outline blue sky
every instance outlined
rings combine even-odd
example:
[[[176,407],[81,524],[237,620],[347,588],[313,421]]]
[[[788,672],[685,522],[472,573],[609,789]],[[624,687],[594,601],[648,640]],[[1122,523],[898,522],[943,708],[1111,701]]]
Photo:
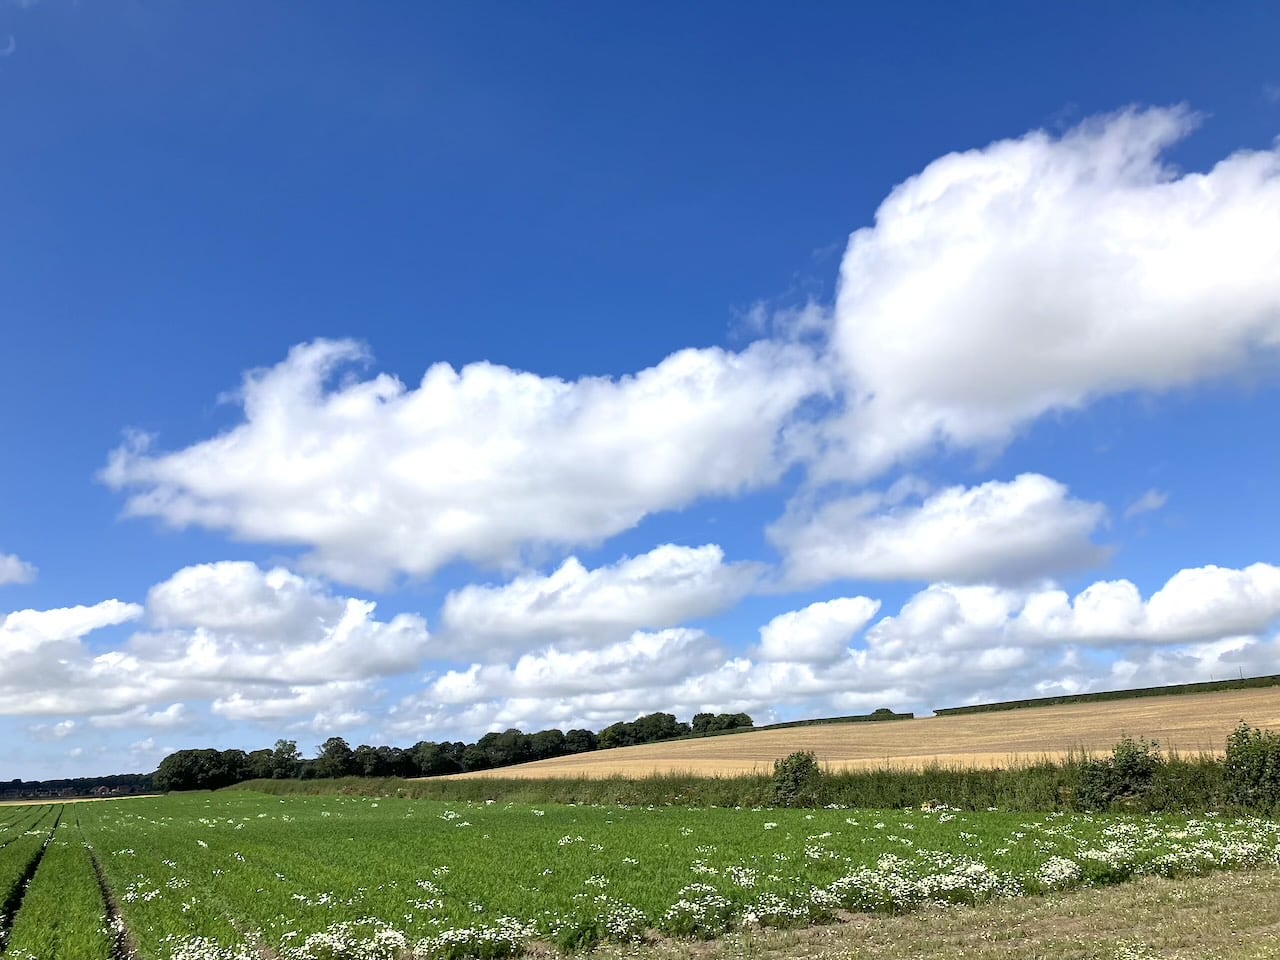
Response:
[[[490,728],[602,725],[653,710],[745,709],[759,720],[891,708],[923,711],[965,701],[1279,671],[1274,419],[1280,399],[1280,73],[1274,65],[1275,9],[1187,4],[896,6],[716,4],[621,9],[615,5],[173,4],[0,2],[0,264],[0,735],[4,779],[150,769],[169,749],[266,745],[285,735],[308,749],[333,733],[372,743],[477,737]]]

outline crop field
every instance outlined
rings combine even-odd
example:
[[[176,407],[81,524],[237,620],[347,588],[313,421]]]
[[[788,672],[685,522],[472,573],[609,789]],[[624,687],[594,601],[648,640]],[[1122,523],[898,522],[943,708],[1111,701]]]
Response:
[[[1158,740],[1163,748],[1187,754],[1222,753],[1228,734],[1242,719],[1262,728],[1280,729],[1280,687],[1037,707],[1008,711],[870,723],[838,724],[736,734],[625,747],[458,775],[462,777],[521,777],[644,776],[656,773],[691,773],[710,777],[769,772],[774,759],[797,750],[811,750],[828,769],[915,768],[936,764],[963,767],[1003,767],[1047,759],[1060,760],[1072,752],[1108,752],[1120,735]]]
[[[0,882],[9,893],[3,904],[4,958],[183,960],[403,960],[410,957],[490,957],[649,941],[672,943],[769,928],[803,928],[864,914],[903,914],[937,905],[1013,902],[1026,895],[1149,877],[1184,877],[1230,868],[1274,868],[1280,855],[1280,823],[1220,817],[971,813],[935,808],[898,811],[534,806],[332,796],[275,798],[246,791],[59,807],[0,809]]]

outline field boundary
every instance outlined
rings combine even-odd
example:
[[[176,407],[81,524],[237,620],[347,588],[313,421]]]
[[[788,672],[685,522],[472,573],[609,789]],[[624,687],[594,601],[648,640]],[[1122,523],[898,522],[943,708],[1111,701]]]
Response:
[[[1004,711],[1028,708],[1155,697],[1218,692],[1226,690],[1256,689],[1280,686],[1280,674],[1257,677],[1168,685],[1014,700],[935,709],[934,716],[951,716]]]

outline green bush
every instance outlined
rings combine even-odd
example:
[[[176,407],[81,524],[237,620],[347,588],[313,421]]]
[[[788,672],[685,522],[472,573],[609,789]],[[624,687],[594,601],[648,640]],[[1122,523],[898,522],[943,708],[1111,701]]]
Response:
[[[1085,760],[1082,767],[1077,797],[1079,805],[1084,809],[1105,810],[1115,806],[1144,808],[1155,783],[1157,773],[1164,764],[1158,742],[1124,737],[1115,745],[1110,758]]]
[[[1251,727],[1242,720],[1227,740],[1225,765],[1227,788],[1231,801],[1246,807],[1270,810],[1280,809],[1280,734]]]
[[[773,805],[780,807],[814,807],[818,805],[823,775],[813,751],[797,751],[775,762],[772,784],[773,792]]]

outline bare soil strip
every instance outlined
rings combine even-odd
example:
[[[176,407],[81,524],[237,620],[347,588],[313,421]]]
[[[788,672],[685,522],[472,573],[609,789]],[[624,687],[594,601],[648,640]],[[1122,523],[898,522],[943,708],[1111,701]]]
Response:
[[[1228,734],[1242,719],[1257,727],[1280,729],[1280,687],[1025,708],[1019,710],[869,723],[837,724],[745,733],[620,748],[459,775],[463,777],[596,777],[683,773],[713,777],[772,772],[773,761],[796,750],[812,750],[828,769],[917,768],[934,764],[957,767],[1004,767],[1024,765],[1045,759],[1061,759],[1073,752],[1108,752],[1121,736],[1146,737],[1182,754],[1223,753]]]
[[[119,903],[108,883],[100,862],[93,847],[86,845],[101,893],[108,928],[113,934],[113,960],[133,960],[136,956],[136,947],[121,914]],[[77,817],[77,829],[81,828]],[[82,841],[84,835],[81,829]]]

